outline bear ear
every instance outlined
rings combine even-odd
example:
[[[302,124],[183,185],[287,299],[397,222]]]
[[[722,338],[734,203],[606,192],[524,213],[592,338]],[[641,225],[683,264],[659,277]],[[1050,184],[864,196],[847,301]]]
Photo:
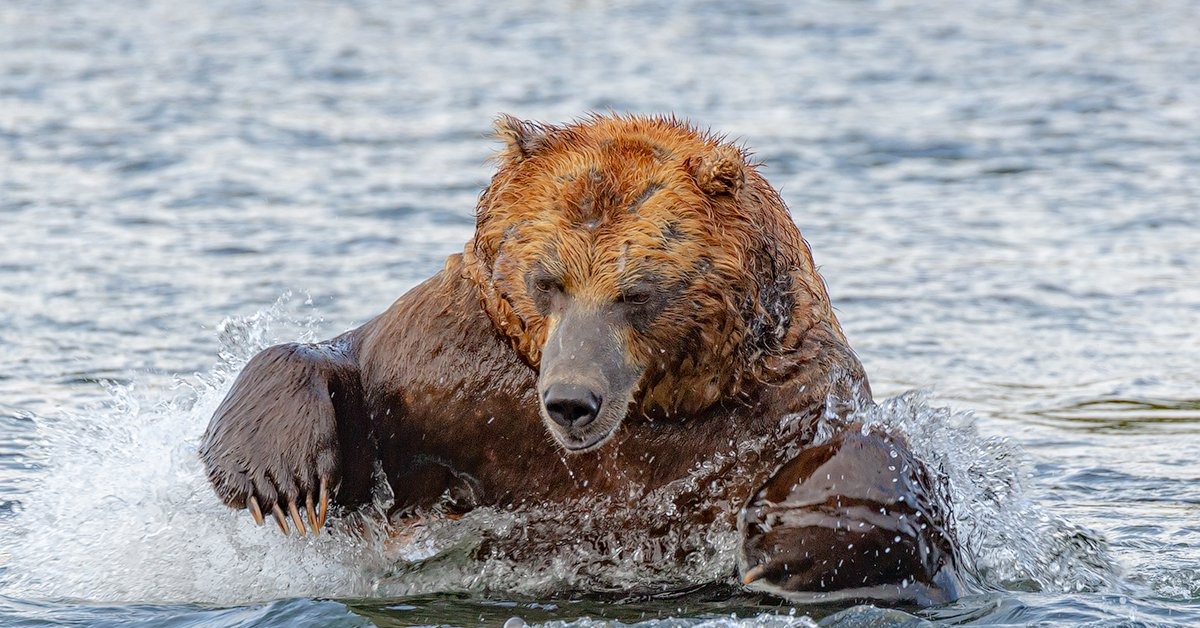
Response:
[[[496,157],[499,161],[514,163],[518,163],[535,155],[545,144],[552,127],[528,121],[521,120],[508,114],[502,114],[494,121],[494,136],[505,144]]]
[[[686,166],[700,189],[711,197],[723,194],[736,195],[744,183],[746,166],[743,155],[737,148],[727,145],[720,145],[707,153],[691,157],[687,161]]]

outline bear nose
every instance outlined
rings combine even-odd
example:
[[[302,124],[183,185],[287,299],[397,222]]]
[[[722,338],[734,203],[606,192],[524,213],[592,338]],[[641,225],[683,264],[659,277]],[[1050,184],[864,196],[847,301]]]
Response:
[[[602,401],[598,395],[587,387],[573,384],[551,384],[544,393],[543,401],[550,418],[556,423],[564,427],[573,428],[583,427],[591,423],[598,415]]]

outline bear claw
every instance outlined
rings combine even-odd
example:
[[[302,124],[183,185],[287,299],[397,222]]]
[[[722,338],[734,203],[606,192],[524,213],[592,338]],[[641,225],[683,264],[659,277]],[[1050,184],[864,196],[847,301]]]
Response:
[[[303,537],[307,536],[307,532],[295,502],[294,501],[289,504],[289,513],[296,528],[299,536]]]
[[[319,510],[318,521],[318,529],[324,526],[326,519],[328,507],[328,501],[327,480],[323,477],[320,484]]]
[[[306,495],[306,513],[308,522],[315,535],[319,534],[320,528],[314,508],[313,495],[310,493]]]
[[[255,522],[258,526],[262,526],[264,522],[264,518],[259,504],[255,496],[250,496],[248,502],[248,508]]]
[[[748,585],[762,578],[766,575],[766,570],[762,565],[758,565],[748,570],[747,570],[743,577],[743,584]]]
[[[275,504],[273,508],[273,515],[276,522],[280,529],[284,534],[285,536],[291,534],[284,514],[279,505]]]

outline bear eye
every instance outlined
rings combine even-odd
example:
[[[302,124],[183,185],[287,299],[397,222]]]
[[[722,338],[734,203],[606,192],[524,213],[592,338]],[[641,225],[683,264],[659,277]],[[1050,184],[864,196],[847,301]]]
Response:
[[[624,303],[639,305],[645,304],[650,301],[651,295],[649,291],[629,291],[621,294],[620,301]]]
[[[537,291],[543,293],[550,293],[554,288],[554,284],[550,279],[541,278],[534,281],[534,286]]]

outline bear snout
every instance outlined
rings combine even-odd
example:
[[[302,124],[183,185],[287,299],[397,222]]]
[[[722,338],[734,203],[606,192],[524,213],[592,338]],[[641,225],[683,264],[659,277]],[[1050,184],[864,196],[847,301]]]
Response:
[[[542,349],[537,389],[541,416],[550,433],[565,450],[576,454],[593,450],[606,442],[617,430],[625,416],[643,369],[630,362],[624,334],[604,308],[574,304],[565,310],[552,326]]]
[[[543,403],[550,418],[557,424],[565,428],[574,429],[582,428],[592,423],[599,414],[602,403],[602,396],[586,386],[576,384],[556,383],[550,385],[546,390],[543,396]]]

